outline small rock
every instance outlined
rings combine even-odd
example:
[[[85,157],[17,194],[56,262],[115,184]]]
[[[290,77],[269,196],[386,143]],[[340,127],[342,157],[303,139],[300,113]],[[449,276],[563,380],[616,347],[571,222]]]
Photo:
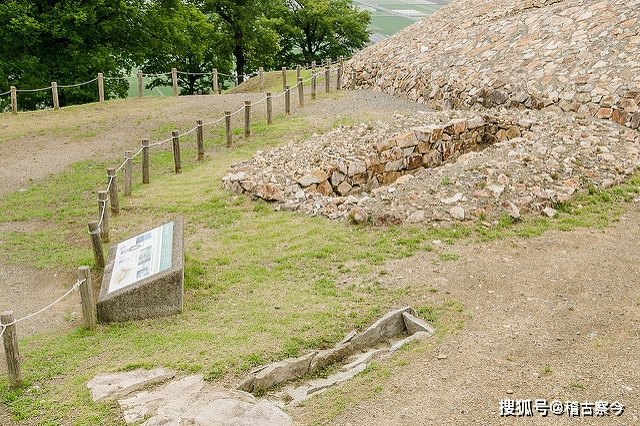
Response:
[[[368,215],[363,209],[359,207],[354,207],[349,213],[349,217],[354,223],[359,224],[363,223],[368,219]]]

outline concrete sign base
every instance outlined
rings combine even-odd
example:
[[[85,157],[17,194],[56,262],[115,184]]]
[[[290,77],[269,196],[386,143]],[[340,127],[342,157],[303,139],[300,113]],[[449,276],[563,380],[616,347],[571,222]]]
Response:
[[[97,304],[97,314],[99,322],[118,322],[170,315],[181,312],[183,307],[184,279],[183,220],[179,218],[168,223],[110,247]]]

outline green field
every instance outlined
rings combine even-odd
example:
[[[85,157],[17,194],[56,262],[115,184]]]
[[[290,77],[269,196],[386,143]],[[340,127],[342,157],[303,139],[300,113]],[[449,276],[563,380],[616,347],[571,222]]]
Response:
[[[432,1],[424,0],[405,0],[369,1],[363,0],[361,1],[354,1],[354,5],[362,10],[368,10],[371,14],[371,22],[369,29],[373,32],[372,39],[373,43],[381,38],[388,37],[418,20],[433,13],[451,0],[436,0]]]

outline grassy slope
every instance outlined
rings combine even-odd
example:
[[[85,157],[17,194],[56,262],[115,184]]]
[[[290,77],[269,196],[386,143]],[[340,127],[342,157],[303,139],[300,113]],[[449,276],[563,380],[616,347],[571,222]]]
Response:
[[[480,239],[536,235],[548,228],[568,229],[578,225],[605,226],[620,208],[620,203],[637,190],[638,182],[608,192],[596,192],[561,207],[559,219],[527,219],[515,224],[507,218],[488,230],[477,224],[445,230],[403,227],[376,229],[275,211],[268,204],[227,193],[219,183],[230,163],[249,157],[256,150],[304,137],[314,130],[303,114],[292,118],[277,117],[273,127],[257,122],[250,140],[242,140],[230,150],[223,147],[222,128],[206,137],[207,160],[197,164],[194,150],[183,149],[183,174],[173,175],[171,152],[159,150],[152,155],[152,170],[157,170],[150,186],[135,185],[133,196],[121,203],[122,213],[111,220],[114,241],[122,240],[179,215],[185,219],[185,311],[173,317],[99,326],[94,332],[81,328],[69,333],[52,331],[20,340],[25,388],[10,392],[5,376],[0,378],[0,402],[16,422],[24,419],[25,424],[122,424],[117,405],[92,403],[85,383],[96,373],[144,367],[164,366],[185,373],[201,372],[208,380],[233,385],[250,367],[302,353],[305,349],[330,347],[352,329],[362,329],[391,308],[410,303],[438,327],[441,338],[461,325],[463,308],[435,293],[426,305],[420,296],[429,289],[410,287],[386,290],[377,279],[386,260],[410,255],[417,250],[430,250],[430,240]],[[86,218],[94,214],[95,191],[102,189],[104,164],[87,161],[73,165],[68,172],[49,178],[25,192],[0,199],[0,222],[27,221],[45,224],[41,231],[13,233],[3,237],[9,244],[0,245],[1,258],[55,271],[93,262],[85,228]],[[332,416],[352,398],[341,391],[328,393],[311,410],[310,418],[320,421]],[[361,387],[384,378],[387,369],[375,367],[354,382]],[[268,79],[267,90],[278,92],[279,76],[277,72]],[[105,108],[103,120],[110,120],[109,108]],[[82,121],[83,108],[78,108],[78,121]],[[455,261],[456,254],[439,259]]]

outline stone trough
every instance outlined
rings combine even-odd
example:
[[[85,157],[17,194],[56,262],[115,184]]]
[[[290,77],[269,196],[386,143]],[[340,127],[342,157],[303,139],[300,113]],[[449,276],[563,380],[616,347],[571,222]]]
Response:
[[[384,354],[392,353],[408,343],[431,335],[434,330],[429,324],[414,316],[414,310],[409,306],[388,313],[362,333],[351,332],[333,348],[325,350],[315,350],[297,358],[291,358],[252,370],[241,382],[237,388],[248,392],[261,393],[272,387],[304,376],[313,374],[325,367],[339,363],[344,363],[339,372],[325,379],[318,379],[297,387],[289,386],[285,391],[288,399],[295,403],[331,386],[344,382],[365,369],[369,361]]]

